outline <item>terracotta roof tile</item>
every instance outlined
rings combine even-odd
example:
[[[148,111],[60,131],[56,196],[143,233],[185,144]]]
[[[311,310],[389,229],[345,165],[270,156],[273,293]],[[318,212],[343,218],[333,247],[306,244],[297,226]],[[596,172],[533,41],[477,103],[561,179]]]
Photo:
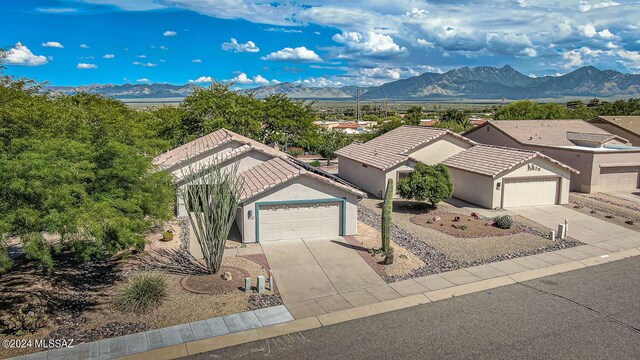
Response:
[[[513,168],[536,157],[540,157],[578,174],[576,170],[548,157],[536,151],[503,147],[490,145],[476,145],[446,159],[442,163],[446,166],[471,172],[494,177],[505,171]]]
[[[385,170],[409,159],[411,151],[428,142],[442,136],[449,134],[474,144],[474,142],[448,130],[416,126],[402,126],[395,129],[364,143],[354,143],[337,151],[336,154],[380,169]]]
[[[567,132],[596,134],[603,135],[609,135],[611,134],[583,120],[493,120],[488,122],[522,144],[536,145],[557,146],[574,146],[574,143],[567,139]]]

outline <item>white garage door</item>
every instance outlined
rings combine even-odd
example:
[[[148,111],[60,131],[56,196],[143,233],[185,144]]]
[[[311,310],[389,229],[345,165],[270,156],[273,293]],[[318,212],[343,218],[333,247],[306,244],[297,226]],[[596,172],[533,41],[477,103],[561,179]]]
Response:
[[[340,236],[341,220],[341,202],[325,202],[323,203],[295,204],[261,206],[259,210],[259,241],[272,241],[276,240],[310,238],[327,237],[333,237]]]
[[[557,203],[558,179],[541,179],[532,178],[530,179],[505,179],[503,193],[503,208],[542,205],[552,205]]]
[[[639,167],[605,167],[600,169],[599,190],[602,191],[630,190],[639,188]]]

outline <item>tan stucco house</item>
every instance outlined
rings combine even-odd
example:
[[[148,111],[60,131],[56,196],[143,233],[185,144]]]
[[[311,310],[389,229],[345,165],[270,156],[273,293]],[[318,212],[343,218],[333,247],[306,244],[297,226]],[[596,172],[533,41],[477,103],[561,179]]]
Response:
[[[610,133],[621,137],[628,140],[632,146],[640,146],[640,116],[600,116],[588,121],[597,127]]]
[[[537,151],[579,171],[571,177],[571,190],[588,193],[611,191],[633,190],[639,188],[640,154],[640,147],[634,147],[624,138],[606,131],[588,122],[581,120],[493,120],[464,134],[467,138],[485,144],[490,144]]]
[[[575,170],[538,152],[504,147],[480,145],[473,141],[444,129],[440,129],[410,126],[402,126],[363,144],[352,144],[338,151],[339,165],[339,176],[378,197],[382,196],[388,178],[398,180],[411,173],[418,162],[432,165],[440,163],[446,165],[449,169],[455,189],[454,196],[462,200],[488,208],[496,208],[568,203],[569,184],[572,173],[577,173]]]
[[[339,176],[366,191],[378,197],[382,197],[385,190],[388,178],[392,178],[396,182],[410,173],[418,161],[430,165],[438,164],[447,158],[474,145],[474,142],[448,130],[416,126],[402,126],[364,143],[354,143],[337,151],[339,166]]]
[[[172,174],[178,187],[191,185],[185,183],[183,174],[186,168],[197,166],[198,170],[216,164],[223,169],[236,167],[237,175],[243,182],[242,192],[236,218],[236,225],[244,243],[293,239],[342,236],[357,234],[357,201],[367,195],[340,179],[297,161],[286,154],[255,141],[227,130],[221,129],[158,156],[153,162],[160,168]],[[176,210],[177,216],[187,216],[188,210],[178,194]],[[196,258],[199,253],[198,245],[192,242],[190,247]]]

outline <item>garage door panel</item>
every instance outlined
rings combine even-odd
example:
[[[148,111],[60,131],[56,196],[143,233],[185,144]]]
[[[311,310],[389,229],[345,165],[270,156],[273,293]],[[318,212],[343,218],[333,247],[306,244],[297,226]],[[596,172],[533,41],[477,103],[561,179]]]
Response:
[[[340,236],[342,206],[340,202],[319,202],[321,203],[298,204],[270,205],[264,205],[260,207],[259,212],[260,215],[259,234],[260,241],[268,241],[290,239],[322,237],[331,237]]]
[[[503,208],[528,206],[547,205],[552,205],[557,203],[558,195],[558,179],[528,178],[530,179],[505,179],[503,191]]]
[[[599,186],[601,191],[628,190],[639,188],[639,177],[640,167],[605,167],[600,169]]]

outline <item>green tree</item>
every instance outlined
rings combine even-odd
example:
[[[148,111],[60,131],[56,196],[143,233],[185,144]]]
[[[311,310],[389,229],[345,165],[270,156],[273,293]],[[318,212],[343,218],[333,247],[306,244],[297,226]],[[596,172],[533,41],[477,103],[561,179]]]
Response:
[[[425,115],[422,107],[420,106],[412,106],[407,110],[407,114],[404,120],[405,124],[418,126],[421,122],[421,120],[425,118]]]
[[[435,127],[448,129],[454,132],[459,133],[463,132],[472,128],[472,124],[469,120],[469,116],[463,111],[454,109],[449,109],[440,113],[438,119],[439,120],[435,125]]]
[[[440,201],[450,198],[453,194],[454,188],[448,170],[444,165],[440,164],[432,166],[419,163],[415,167],[414,171],[407,177],[399,181],[397,186],[398,194],[404,198],[419,201],[429,201],[435,208]]]
[[[587,120],[592,118],[597,115],[595,111],[581,103],[571,103],[572,109],[556,103],[540,103],[529,100],[514,101],[510,104],[500,107],[495,113],[494,118],[500,120],[540,119],[582,119]]]
[[[283,94],[274,94],[264,99],[263,104],[264,115],[262,121],[262,125],[261,142],[282,145],[285,149],[292,145],[308,146],[309,141],[315,129],[313,122],[317,120],[317,116],[312,107],[312,103],[308,103],[300,100],[292,100],[288,98]]]
[[[321,155],[327,159],[327,165],[331,165],[330,164],[331,159],[335,157],[335,152],[340,149],[348,145],[352,142],[352,137],[342,131],[325,129],[320,129],[318,132],[319,136],[317,142],[315,146],[315,150]]]
[[[169,145],[158,139],[145,126],[146,114],[132,110],[120,102],[94,95],[83,94],[61,96],[39,93],[40,87],[30,81],[3,77],[0,82],[0,170],[0,199],[0,235],[4,239],[9,236],[18,236],[28,257],[38,260],[46,268],[52,267],[52,247],[43,235],[48,234],[60,238],[61,247],[73,250],[78,257],[84,260],[106,256],[117,251],[144,247],[144,234],[150,227],[171,218],[175,194],[169,174],[154,172],[151,161],[153,156]],[[6,263],[1,256],[0,263]]]

